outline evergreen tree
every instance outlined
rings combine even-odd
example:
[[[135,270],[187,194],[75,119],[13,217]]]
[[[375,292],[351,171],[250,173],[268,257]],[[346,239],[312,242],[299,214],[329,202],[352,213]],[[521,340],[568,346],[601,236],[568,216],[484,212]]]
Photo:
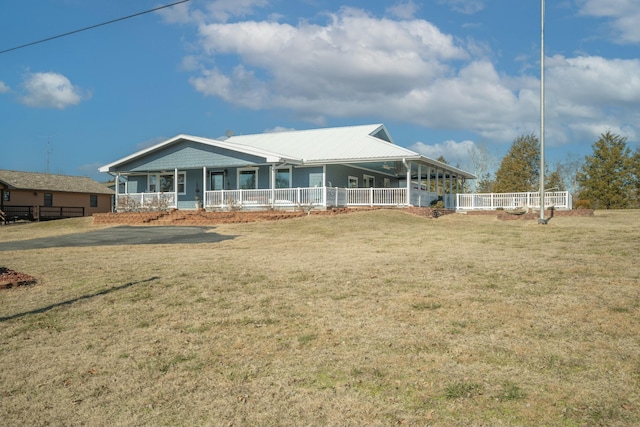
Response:
[[[640,146],[639,146],[633,156],[631,160],[631,170],[634,187],[634,196],[635,202],[634,207],[640,207]]]
[[[624,208],[630,205],[634,184],[633,163],[625,138],[607,131],[592,146],[594,155],[585,157],[585,161],[578,175],[578,181],[582,189],[581,198],[590,200],[592,207],[608,209]]]
[[[496,174],[495,182],[493,186],[493,191],[499,193],[535,191],[539,189],[540,149],[538,139],[535,135],[531,134],[518,137],[514,141],[508,152],[501,162]]]
[[[553,172],[549,174],[545,174],[545,191],[566,191],[564,180],[560,171],[558,167]]]

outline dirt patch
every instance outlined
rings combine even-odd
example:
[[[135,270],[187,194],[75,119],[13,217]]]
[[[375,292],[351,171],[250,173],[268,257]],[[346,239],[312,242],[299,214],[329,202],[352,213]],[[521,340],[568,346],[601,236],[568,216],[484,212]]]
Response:
[[[0,267],[0,289],[6,289],[14,287],[21,286],[33,285],[37,283],[37,279],[30,275],[12,270],[5,267]]]

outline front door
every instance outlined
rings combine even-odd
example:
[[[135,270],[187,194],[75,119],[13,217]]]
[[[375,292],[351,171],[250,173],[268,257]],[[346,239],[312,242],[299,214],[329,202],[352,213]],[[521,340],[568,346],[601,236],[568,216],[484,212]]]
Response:
[[[373,176],[368,175],[364,175],[363,178],[363,187],[366,188],[371,188],[375,186],[375,180]]]

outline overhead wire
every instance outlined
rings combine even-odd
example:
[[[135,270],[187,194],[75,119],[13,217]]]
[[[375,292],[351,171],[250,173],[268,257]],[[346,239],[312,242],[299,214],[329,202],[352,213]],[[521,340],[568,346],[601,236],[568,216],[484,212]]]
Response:
[[[191,0],[181,0],[167,5],[161,6],[141,12],[115,19],[76,30],[53,36],[25,44],[0,51],[0,54],[2,54],[24,48],[60,38],[81,32],[93,29],[135,17],[167,8],[190,1]]]

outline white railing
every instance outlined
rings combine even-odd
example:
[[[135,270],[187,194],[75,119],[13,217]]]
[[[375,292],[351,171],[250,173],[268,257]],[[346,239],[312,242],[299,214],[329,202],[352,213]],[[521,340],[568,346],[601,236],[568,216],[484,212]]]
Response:
[[[491,193],[457,194],[457,208],[461,210],[494,210],[499,208],[504,209],[529,208],[540,208],[540,192],[528,192],[526,193]],[[564,191],[562,192],[546,192],[544,199],[545,208],[552,206],[557,209],[572,209],[572,195],[568,192]]]
[[[326,187],[326,208],[343,207],[347,206],[348,197],[347,188],[331,187]]]
[[[324,188],[320,187],[310,187],[307,188],[265,189],[243,190],[229,190],[207,191],[205,193],[204,208],[223,209],[228,208],[232,209],[267,208],[285,208],[311,206],[325,206],[324,192]]]
[[[406,195],[407,190],[406,188],[347,188],[347,204],[350,206],[407,206],[407,201]]]
[[[116,211],[145,211],[164,210],[177,207],[175,197],[175,193],[171,192],[172,193],[134,193],[118,194],[116,198]]]

